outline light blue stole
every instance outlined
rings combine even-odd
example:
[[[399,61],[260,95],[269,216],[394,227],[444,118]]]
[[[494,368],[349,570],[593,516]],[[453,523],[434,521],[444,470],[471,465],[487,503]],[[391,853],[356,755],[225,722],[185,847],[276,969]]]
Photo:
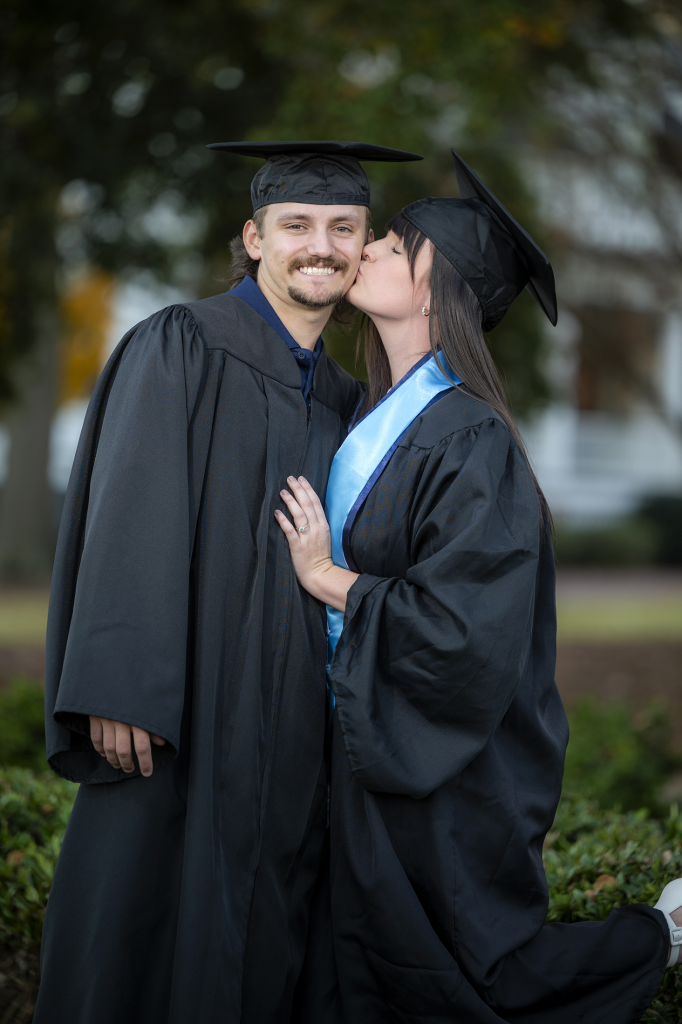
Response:
[[[446,378],[431,354],[425,355],[384,397],[372,410],[355,424],[333,460],[327,488],[325,510],[331,533],[332,559],[336,565],[356,571],[350,552],[350,531],[362,504],[386,466],[406,431],[415,418],[446,391],[462,382],[448,367],[440,352],[438,358],[450,378]],[[343,628],[344,613],[327,605],[328,639],[328,665],[330,665],[336,645]],[[329,694],[331,708],[333,712],[334,698],[330,687]]]

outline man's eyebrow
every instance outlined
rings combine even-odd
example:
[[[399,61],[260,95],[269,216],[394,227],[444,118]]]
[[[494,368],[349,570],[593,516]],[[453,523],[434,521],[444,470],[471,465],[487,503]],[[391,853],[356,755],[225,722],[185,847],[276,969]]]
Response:
[[[359,223],[361,219],[358,214],[353,213],[353,214],[342,216],[337,216],[331,219],[331,223],[336,223],[348,221],[356,221]]]
[[[284,213],[277,215],[276,219],[277,221],[294,220],[310,221],[312,219],[311,215],[305,214],[299,214],[295,212],[289,213]]]
[[[300,221],[311,222],[315,219],[312,215],[304,213],[300,214],[293,212],[288,214],[284,213],[277,215],[276,220],[277,223],[288,221]],[[351,214],[343,216],[339,215],[331,219],[330,223],[334,224],[343,222],[352,221],[360,222],[360,216],[352,212]]]

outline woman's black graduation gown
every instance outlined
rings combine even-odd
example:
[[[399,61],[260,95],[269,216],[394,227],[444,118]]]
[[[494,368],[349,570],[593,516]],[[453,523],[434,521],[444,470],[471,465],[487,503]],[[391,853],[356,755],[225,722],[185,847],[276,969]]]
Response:
[[[66,499],[52,586],[47,649],[47,752],[52,769],[81,785],[57,867],[45,924],[37,1024],[260,1024],[286,1022],[304,954],[310,895],[319,871],[327,817],[327,775],[324,758],[326,625],[323,608],[297,585],[285,539],[273,515],[288,473],[303,473],[321,493],[361,387],[323,353],[317,362],[308,415],[298,365],[281,338],[244,301],[227,294],[161,311],[125,336],[103,374],[89,409]],[[155,749],[153,777],[126,776],[96,754],[88,738],[88,714],[129,722],[166,738],[167,746]]]
[[[330,670],[336,701],[331,812],[332,910],[335,953],[343,1010],[334,1002],[331,984],[311,999],[310,1024],[346,1019],[347,1024],[500,1024],[500,1020],[538,1024],[622,1024],[636,1020],[661,984],[668,953],[668,929],[660,912],[639,905],[616,911],[605,924],[545,925],[548,896],[541,847],[559,799],[568,729],[554,680],[556,619],[554,563],[550,538],[540,540],[537,499],[530,473],[507,429],[489,407],[454,389],[413,421],[363,505],[350,533],[350,553],[360,576],[349,591],[344,626]]]

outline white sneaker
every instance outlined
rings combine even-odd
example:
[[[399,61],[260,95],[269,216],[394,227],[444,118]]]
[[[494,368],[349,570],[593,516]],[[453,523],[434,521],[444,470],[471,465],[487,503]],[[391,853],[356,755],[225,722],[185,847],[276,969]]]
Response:
[[[678,878],[666,885],[655,907],[664,913],[670,930],[671,953],[667,964],[667,968],[674,966],[678,963],[679,948],[682,944],[682,927],[675,924],[671,916],[672,912],[682,908],[682,878]]]

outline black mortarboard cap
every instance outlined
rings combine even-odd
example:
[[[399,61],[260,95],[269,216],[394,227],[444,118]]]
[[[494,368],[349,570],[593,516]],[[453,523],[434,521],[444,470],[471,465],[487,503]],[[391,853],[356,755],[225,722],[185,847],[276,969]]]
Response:
[[[394,162],[421,160],[421,155],[369,144],[338,141],[298,141],[294,142],[240,142],[211,144],[206,148],[225,151],[245,156],[257,156],[265,158],[266,162],[255,175],[251,187],[254,214],[260,208],[274,203],[295,202],[318,205],[357,205],[370,207],[370,186],[359,160]]]
[[[461,198],[429,198],[417,201],[401,211],[411,223],[423,232],[465,279],[479,300],[483,311],[483,331],[490,331],[500,322],[511,304],[525,286],[554,326],[557,321],[557,305],[553,270],[548,259],[528,234],[455,151],[451,149]]]

